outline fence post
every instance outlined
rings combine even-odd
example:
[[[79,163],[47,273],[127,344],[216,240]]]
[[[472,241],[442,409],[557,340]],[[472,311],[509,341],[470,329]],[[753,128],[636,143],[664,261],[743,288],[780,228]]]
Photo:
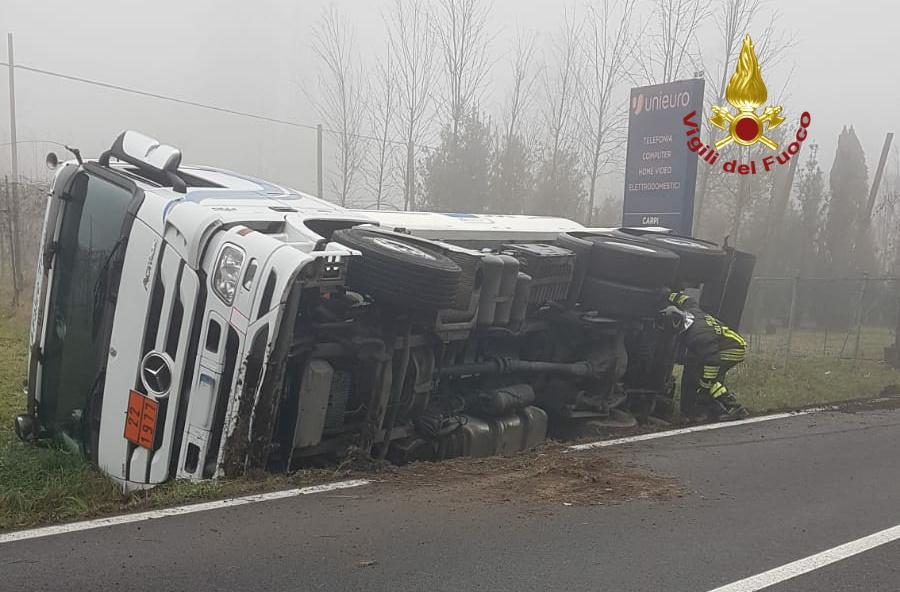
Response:
[[[795,315],[798,295],[799,283],[800,280],[799,275],[794,277],[792,284],[791,300],[788,319],[787,336],[783,360],[783,371],[787,371],[788,364],[792,342]]]
[[[863,313],[864,301],[869,282],[869,277],[868,273],[864,273],[859,294],[856,318],[856,332],[854,350],[854,363],[856,366],[859,362],[861,337],[861,332],[864,314]]]

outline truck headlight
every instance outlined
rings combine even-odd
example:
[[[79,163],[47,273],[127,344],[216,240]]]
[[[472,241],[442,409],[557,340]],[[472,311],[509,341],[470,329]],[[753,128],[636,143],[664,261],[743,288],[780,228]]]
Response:
[[[229,306],[233,303],[244,259],[244,253],[238,248],[232,245],[226,245],[222,250],[216,263],[212,283],[213,289],[223,302]]]

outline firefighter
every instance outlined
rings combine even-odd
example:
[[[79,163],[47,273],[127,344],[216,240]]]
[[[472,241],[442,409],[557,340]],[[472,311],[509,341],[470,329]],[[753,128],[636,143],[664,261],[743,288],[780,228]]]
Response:
[[[687,349],[682,386],[681,405],[682,415],[697,420],[709,419],[726,421],[745,418],[750,413],[737,400],[734,394],[724,384],[725,374],[733,367],[744,360],[747,344],[743,337],[700,308],[696,299],[681,291],[675,291],[668,294],[668,305],[679,310],[683,317],[682,341]],[[701,406],[706,407],[707,413],[703,413]]]

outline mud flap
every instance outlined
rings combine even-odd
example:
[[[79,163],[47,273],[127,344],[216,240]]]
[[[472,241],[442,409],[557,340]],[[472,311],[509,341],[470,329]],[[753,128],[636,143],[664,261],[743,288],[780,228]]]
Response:
[[[730,247],[724,248],[728,254],[728,263],[725,273],[715,282],[704,285],[700,301],[700,308],[719,319],[726,325],[736,330],[740,329],[740,324],[751,282],[756,260],[756,256]]]

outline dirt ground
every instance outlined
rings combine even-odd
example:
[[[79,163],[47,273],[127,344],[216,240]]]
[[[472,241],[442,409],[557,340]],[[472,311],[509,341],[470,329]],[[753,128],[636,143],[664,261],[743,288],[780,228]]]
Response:
[[[391,466],[379,467],[370,478],[382,487],[400,490],[418,498],[423,495],[469,503],[476,501],[492,503],[516,502],[537,505],[590,505],[618,503],[634,500],[662,500],[683,495],[685,491],[675,479],[650,473],[647,469],[621,462],[615,453],[600,450],[570,451],[563,444],[550,443],[537,449],[506,457],[464,458],[433,462],[420,462],[401,467]]]
[[[864,411],[887,410],[891,410],[900,409],[900,386],[896,385],[890,385],[882,390],[878,397],[872,398],[853,399],[839,402],[830,405],[818,406],[814,405],[805,408],[822,409],[834,412],[845,413],[855,413]]]

